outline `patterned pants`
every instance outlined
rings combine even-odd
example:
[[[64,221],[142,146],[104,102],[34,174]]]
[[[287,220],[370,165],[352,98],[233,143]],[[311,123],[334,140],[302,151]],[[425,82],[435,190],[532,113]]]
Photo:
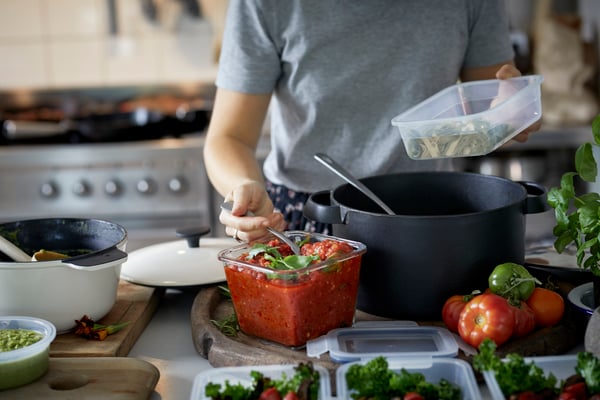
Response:
[[[286,230],[296,230],[326,234],[332,234],[331,225],[310,220],[305,217],[303,213],[303,208],[305,203],[309,197],[310,193],[292,191],[285,186],[274,184],[268,181],[266,183],[266,189],[277,212],[281,212],[288,224]]]

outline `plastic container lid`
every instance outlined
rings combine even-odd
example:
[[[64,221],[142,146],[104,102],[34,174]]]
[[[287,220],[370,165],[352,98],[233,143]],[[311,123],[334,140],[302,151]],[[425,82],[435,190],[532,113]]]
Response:
[[[432,358],[455,357],[458,353],[458,344],[450,331],[442,327],[420,326],[411,321],[375,321],[358,324],[350,328],[341,328],[333,330],[322,336],[307,342],[306,349],[308,357],[318,357],[328,351],[332,360],[341,363],[369,359],[382,355],[388,358],[417,358],[431,361]]]

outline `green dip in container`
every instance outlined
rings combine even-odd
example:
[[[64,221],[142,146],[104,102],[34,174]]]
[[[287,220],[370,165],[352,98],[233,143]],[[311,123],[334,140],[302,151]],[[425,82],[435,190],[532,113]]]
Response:
[[[41,319],[29,317],[0,317],[0,371],[0,390],[4,390],[25,385],[38,379],[47,372],[49,364],[49,347],[56,335],[56,329],[51,323]]]

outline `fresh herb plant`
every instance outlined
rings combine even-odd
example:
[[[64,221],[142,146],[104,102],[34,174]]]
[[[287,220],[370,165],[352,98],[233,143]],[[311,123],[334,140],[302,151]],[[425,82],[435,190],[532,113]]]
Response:
[[[596,276],[600,276],[600,194],[593,192],[578,195],[575,190],[574,179],[578,177],[587,182],[594,182],[597,175],[597,165],[593,153],[593,146],[600,145],[600,114],[592,122],[593,143],[587,142],[580,145],[575,154],[575,166],[576,172],[567,172],[563,174],[559,187],[552,188],[548,193],[548,204],[555,210],[556,224],[553,232],[556,238],[554,246],[558,253],[562,253],[572,242],[575,246],[577,263],[581,268],[588,269]]]

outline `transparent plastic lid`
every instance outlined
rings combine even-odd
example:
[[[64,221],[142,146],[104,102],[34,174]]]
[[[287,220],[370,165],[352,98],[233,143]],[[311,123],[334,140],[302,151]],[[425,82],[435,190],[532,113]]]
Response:
[[[420,326],[411,321],[376,321],[365,323],[361,323],[349,328],[341,328],[333,330],[322,336],[307,342],[306,349],[308,356],[317,358],[328,352],[332,360],[336,362],[346,362],[370,359],[382,355],[388,358],[420,358],[427,359],[443,357],[455,357],[458,353],[458,345],[453,335],[446,328],[429,326]]]

